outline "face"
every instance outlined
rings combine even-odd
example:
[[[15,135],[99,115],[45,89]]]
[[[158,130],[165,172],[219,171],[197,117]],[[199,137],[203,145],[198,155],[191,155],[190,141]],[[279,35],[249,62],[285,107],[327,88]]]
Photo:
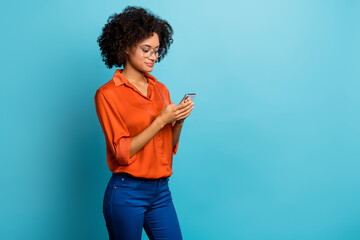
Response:
[[[140,71],[145,72],[151,72],[153,69],[154,64],[157,59],[155,54],[154,53],[149,57],[145,57],[144,54],[144,50],[146,51],[145,52],[149,53],[155,49],[155,50],[160,47],[158,34],[154,33],[151,37],[141,42],[131,49],[126,51],[127,55],[126,60],[126,65],[130,65],[134,68]]]

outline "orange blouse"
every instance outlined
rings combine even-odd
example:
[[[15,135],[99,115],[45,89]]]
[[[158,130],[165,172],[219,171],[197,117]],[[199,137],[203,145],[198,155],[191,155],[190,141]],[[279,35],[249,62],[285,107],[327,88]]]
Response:
[[[123,69],[116,69],[115,73],[112,79],[97,90],[95,96],[95,105],[100,124],[104,133],[106,143],[107,163],[111,172],[116,173],[125,172],[137,177],[153,179],[164,177],[169,177],[172,173],[172,159],[177,150],[179,142],[172,148],[172,128],[175,123],[170,123],[166,125],[140,150],[130,158],[130,145],[133,137],[140,133],[148,127],[160,113],[165,106],[171,103],[170,95],[168,90],[165,85],[158,81],[153,76],[146,72],[144,74],[148,81],[148,96],[145,96],[121,74]]]

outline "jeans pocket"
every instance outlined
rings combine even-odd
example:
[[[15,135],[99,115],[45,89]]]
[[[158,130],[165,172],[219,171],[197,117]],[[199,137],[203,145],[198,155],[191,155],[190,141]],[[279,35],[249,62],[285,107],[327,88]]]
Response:
[[[116,180],[113,184],[113,188],[115,189],[120,188],[134,188],[138,186],[140,182],[139,180],[134,179],[126,177],[120,177],[120,178]]]

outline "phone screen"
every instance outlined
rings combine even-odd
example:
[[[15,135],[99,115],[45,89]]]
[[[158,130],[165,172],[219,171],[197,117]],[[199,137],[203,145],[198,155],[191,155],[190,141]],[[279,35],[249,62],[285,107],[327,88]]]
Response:
[[[196,94],[194,93],[187,93],[189,94],[185,94],[183,98],[180,102],[179,104],[186,100],[188,98],[190,98],[192,100],[195,98]]]

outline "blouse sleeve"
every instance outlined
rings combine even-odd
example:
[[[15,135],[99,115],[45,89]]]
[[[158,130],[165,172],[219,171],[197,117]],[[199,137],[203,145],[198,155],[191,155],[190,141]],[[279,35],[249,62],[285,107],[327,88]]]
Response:
[[[177,152],[178,147],[179,143],[179,139],[173,148],[172,153],[172,155],[175,155]],[[172,125],[172,127],[176,124],[173,122]]]
[[[136,153],[130,159],[130,148],[132,139],[128,130],[122,118],[118,112],[114,107],[114,103],[111,98],[106,96],[98,90],[95,95],[95,102],[96,110],[105,138],[107,144],[111,149],[117,161],[121,165],[128,165],[132,163],[136,158]]]
[[[172,151],[172,155],[174,155],[178,152],[177,151],[179,143],[179,139],[173,148]],[[173,103],[171,100],[169,92],[167,88],[165,87],[166,92],[168,99],[169,102],[172,103]],[[172,127],[173,128],[175,124],[175,122],[173,122],[171,123]]]

